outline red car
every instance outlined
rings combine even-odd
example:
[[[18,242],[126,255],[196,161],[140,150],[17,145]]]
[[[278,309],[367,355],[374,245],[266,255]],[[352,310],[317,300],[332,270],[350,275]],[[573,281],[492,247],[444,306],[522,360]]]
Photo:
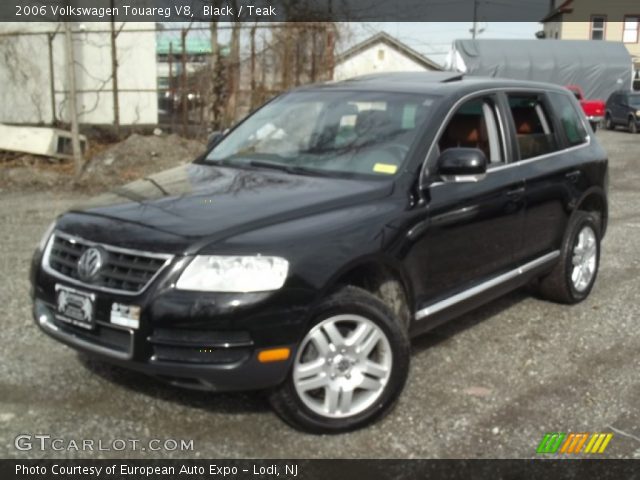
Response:
[[[596,131],[599,124],[604,120],[605,110],[605,102],[602,100],[589,100],[585,99],[584,92],[580,86],[576,85],[568,85],[566,88],[572,92],[580,103],[582,108],[590,123],[594,132]]]

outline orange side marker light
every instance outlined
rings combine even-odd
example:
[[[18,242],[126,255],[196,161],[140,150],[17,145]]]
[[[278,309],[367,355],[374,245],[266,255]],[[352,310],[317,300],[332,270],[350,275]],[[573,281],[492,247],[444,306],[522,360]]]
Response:
[[[264,350],[260,351],[258,355],[258,361],[261,363],[267,363],[280,361],[284,361],[288,359],[290,355],[290,348],[277,348],[273,349]]]

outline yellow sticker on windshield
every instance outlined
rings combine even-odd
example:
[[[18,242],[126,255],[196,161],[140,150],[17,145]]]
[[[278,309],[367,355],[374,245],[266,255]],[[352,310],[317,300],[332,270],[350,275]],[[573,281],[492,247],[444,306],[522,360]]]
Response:
[[[395,174],[397,170],[397,166],[392,164],[376,163],[373,168],[373,171],[378,173],[391,174]]]

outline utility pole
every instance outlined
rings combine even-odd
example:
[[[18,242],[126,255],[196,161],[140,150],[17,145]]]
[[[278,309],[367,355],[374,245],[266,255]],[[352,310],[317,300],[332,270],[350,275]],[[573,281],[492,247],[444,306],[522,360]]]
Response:
[[[473,40],[474,39],[476,39],[477,33],[477,24],[478,4],[478,0],[473,0],[473,26],[471,31]]]
[[[72,152],[76,176],[80,175],[83,164],[82,153],[80,144],[79,131],[78,116],[76,100],[76,95],[77,91],[75,73],[75,61],[74,48],[71,27],[71,22],[64,22],[65,34],[65,41],[67,63],[68,89],[68,95],[69,113],[71,125],[72,145]]]
[[[470,31],[474,40],[477,36],[485,31],[486,28],[478,28],[478,12],[480,0],[473,0],[473,25],[471,30]]]

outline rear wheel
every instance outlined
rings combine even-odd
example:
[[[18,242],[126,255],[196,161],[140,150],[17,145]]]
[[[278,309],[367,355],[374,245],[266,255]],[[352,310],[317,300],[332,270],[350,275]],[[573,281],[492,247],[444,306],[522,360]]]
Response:
[[[313,323],[300,344],[289,377],[270,397],[274,409],[285,421],[298,428],[315,433],[337,433],[358,428],[378,419],[390,410],[401,391],[408,375],[410,346],[406,330],[383,302],[368,292],[354,287],[346,287],[323,303],[318,309]]]
[[[557,302],[571,304],[577,303],[585,299],[589,294],[596,279],[599,265],[600,249],[600,232],[598,219],[591,213],[580,211],[575,213],[569,225],[563,244],[560,261],[549,275],[540,280],[539,291],[542,297]]]
[[[631,117],[629,119],[628,128],[630,133],[634,134],[638,133],[638,129],[637,124],[635,118]]]

